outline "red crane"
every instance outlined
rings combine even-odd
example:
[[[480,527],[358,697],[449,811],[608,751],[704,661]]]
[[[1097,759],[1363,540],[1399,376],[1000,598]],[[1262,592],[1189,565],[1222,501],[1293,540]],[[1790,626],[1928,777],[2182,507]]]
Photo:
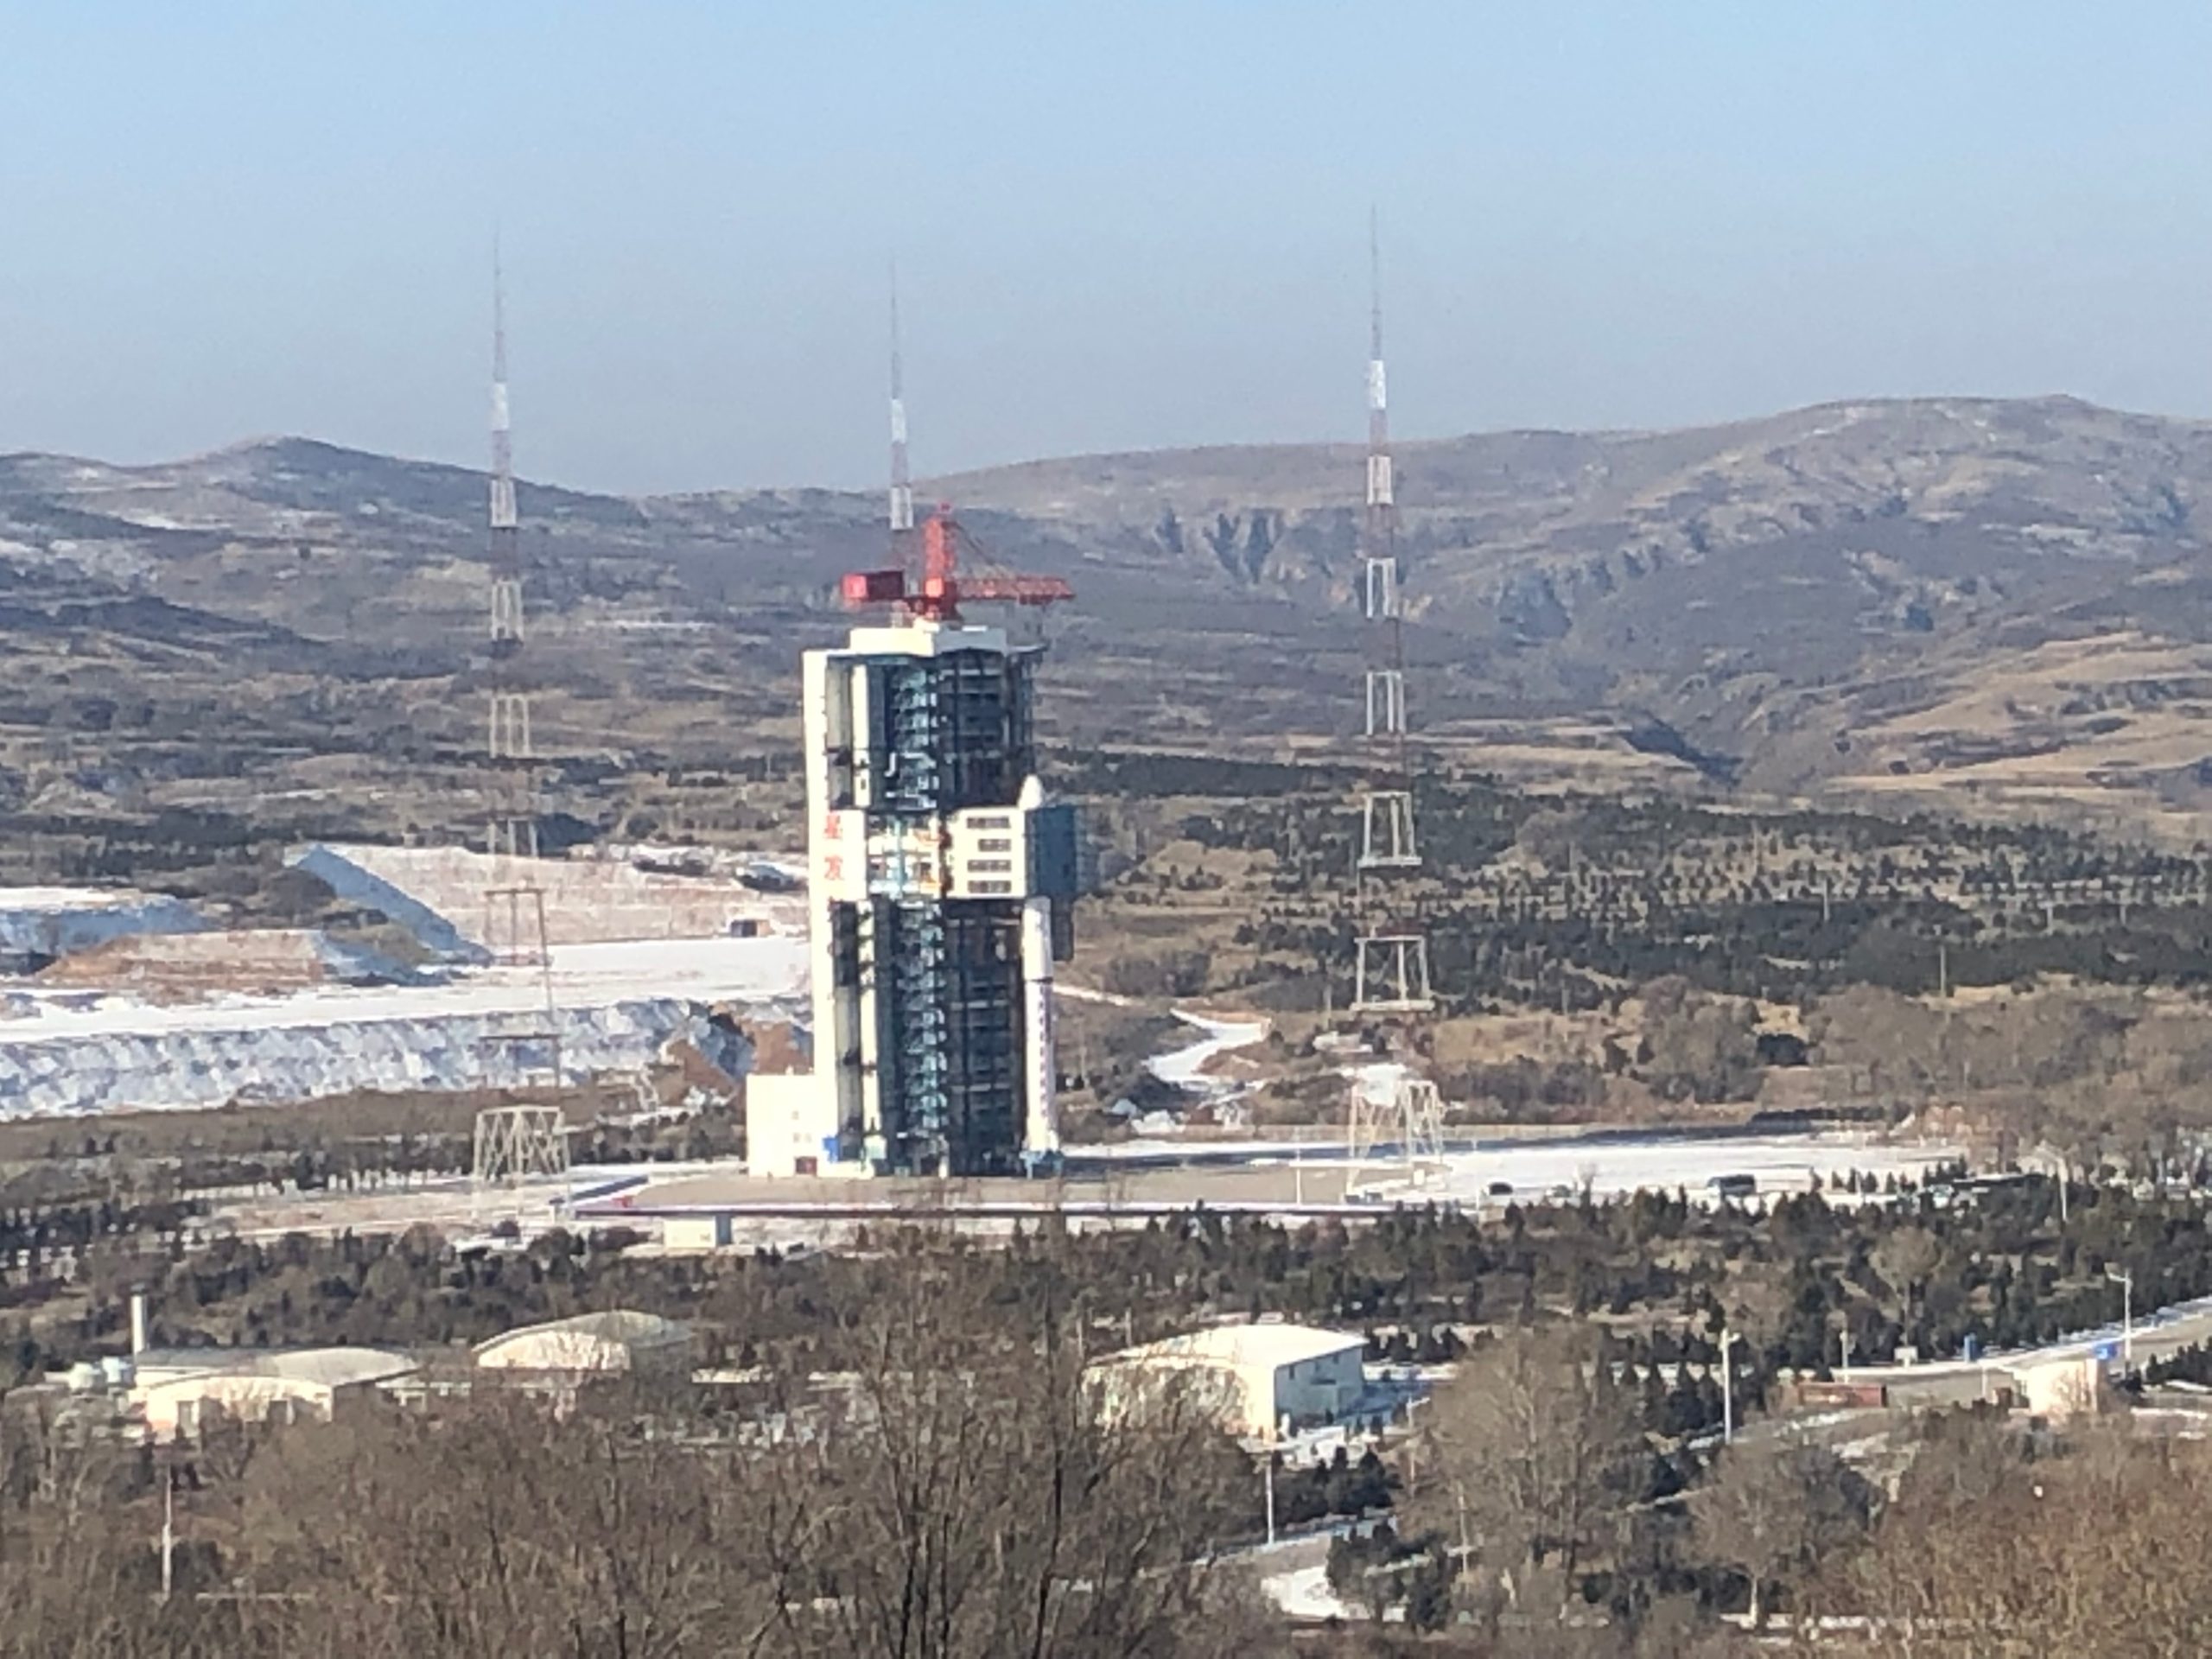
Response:
[[[842,580],[842,594],[848,605],[899,604],[913,618],[939,622],[957,622],[961,600],[1042,607],[1074,598],[1071,584],[1059,577],[998,572],[975,574],[963,578],[957,574],[957,545],[963,539],[976,546],[959,526],[949,504],[941,504],[922,527],[923,567],[918,584],[908,570],[895,569],[850,573]]]

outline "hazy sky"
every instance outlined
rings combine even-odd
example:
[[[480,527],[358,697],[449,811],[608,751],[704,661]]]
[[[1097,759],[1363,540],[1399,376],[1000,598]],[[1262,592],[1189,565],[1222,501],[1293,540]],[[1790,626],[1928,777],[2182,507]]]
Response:
[[[904,288],[915,464],[924,473],[1052,453],[1360,433],[1368,203],[1382,213],[1395,420],[1402,431],[1696,423],[1850,395],[2064,391],[2134,409],[2212,413],[2212,4],[2099,0],[1623,1],[872,4],[754,0],[683,5],[380,0],[377,4],[0,0],[0,445],[146,461],[279,431],[476,465],[481,460],[493,224],[506,245],[518,462],[526,476],[618,490],[876,481],[883,469],[884,289],[894,253]]]

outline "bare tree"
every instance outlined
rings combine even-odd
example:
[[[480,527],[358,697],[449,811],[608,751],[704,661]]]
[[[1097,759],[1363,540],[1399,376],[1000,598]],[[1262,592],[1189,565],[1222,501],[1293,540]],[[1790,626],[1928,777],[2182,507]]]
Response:
[[[1433,1445],[1419,1491],[1408,1496],[1409,1519],[1455,1539],[1477,1572],[1464,1576],[1478,1587],[1495,1583],[1506,1606],[1524,1611],[1560,1611],[1583,1571],[1618,1548],[1642,1445],[1632,1399],[1617,1382],[1586,1332],[1516,1332],[1471,1357],[1436,1394],[1426,1431]]]
[[[1874,1495],[1865,1481],[1828,1450],[1799,1441],[1765,1439],[1739,1440],[1724,1452],[1710,1482],[1698,1490],[1694,1510],[1697,1535],[1709,1557],[1740,1567],[1750,1583],[1750,1618],[1755,1631],[1764,1626],[1765,1592],[1770,1586],[1795,1585],[1867,1528]]]
[[[1265,1649],[1272,1630],[1219,1550],[1245,1524],[1257,1491],[1250,1463],[1209,1415],[1172,1401],[1138,1421],[1104,1421],[1084,1383],[1084,1310],[1057,1294],[1009,1300],[995,1260],[931,1242],[869,1264],[868,1293],[823,1353],[819,1374],[779,1377],[758,1395],[711,1408],[690,1388],[582,1387],[567,1411],[495,1394],[427,1416],[396,1416],[282,1436],[251,1467],[238,1533],[235,1568],[258,1598],[302,1598],[320,1632],[348,1631],[340,1652],[481,1656],[521,1652],[662,1659],[708,1651],[782,1659],[857,1656],[896,1659],[1084,1659],[1106,1655],[1198,1659]]]
[[[1922,1452],[1866,1549],[1846,1557],[1821,1586],[1834,1610],[1866,1618],[1866,1650],[1885,1656],[2075,1654],[2088,1659],[2178,1659],[2204,1651],[2204,1632],[2212,1627],[2212,1590],[2200,1567],[2212,1539],[2212,1461],[2200,1446],[2099,1436],[2069,1457],[2029,1460],[2018,1447],[1974,1434],[1949,1437]]]

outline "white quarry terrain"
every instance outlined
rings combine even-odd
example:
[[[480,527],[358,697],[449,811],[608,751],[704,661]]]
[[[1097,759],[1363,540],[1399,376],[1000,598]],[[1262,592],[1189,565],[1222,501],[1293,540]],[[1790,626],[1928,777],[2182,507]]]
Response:
[[[0,1116],[53,1115],[302,1099],[354,1090],[454,1089],[518,1081],[518,1073],[541,1076],[551,1056],[545,1043],[486,1048],[486,1038],[557,1033],[564,1076],[636,1071],[656,1061],[673,1040],[685,1039],[736,1076],[747,1061],[709,1020],[711,1010],[726,1006],[743,1018],[789,1018],[804,1001],[804,940],[771,938],[554,947],[548,1010],[546,976],[527,968],[486,968],[438,986],[331,987],[282,997],[223,996],[175,1006],[97,991],[0,992]]]
[[[137,935],[193,931],[207,925],[188,904],[172,897],[120,889],[41,887],[0,889],[0,968],[14,960],[38,956],[54,957],[118,938]]]
[[[441,960],[405,983],[360,983],[330,973],[271,989],[267,963],[302,954],[296,936],[202,932],[191,952],[130,937],[133,915],[149,933],[205,924],[172,899],[119,906],[96,893],[73,907],[99,919],[68,925],[85,946],[37,976],[0,977],[0,1116],[64,1115],[297,1100],[359,1090],[461,1089],[542,1078],[549,1073],[556,1037],[563,1077],[639,1073],[686,1044],[733,1077],[748,1069],[750,1047],[716,1012],[746,1023],[790,1019],[804,1003],[806,956],[796,899],[761,893],[734,880],[658,875],[612,861],[516,861],[436,849],[343,849],[302,864],[339,874],[341,896],[385,912]],[[546,968],[488,964],[480,921],[487,887],[526,882],[544,890],[550,962]],[[32,913],[31,906],[0,892],[0,916]],[[188,955],[209,965],[198,979],[178,969]]]

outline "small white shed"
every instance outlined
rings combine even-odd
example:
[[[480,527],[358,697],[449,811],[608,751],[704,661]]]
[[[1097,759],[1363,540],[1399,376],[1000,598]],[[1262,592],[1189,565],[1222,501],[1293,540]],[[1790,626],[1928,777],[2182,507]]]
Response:
[[[2012,1366],[2011,1374],[2027,1412],[2055,1421],[2100,1414],[2107,1404],[2109,1392],[2104,1362],[2092,1355],[2071,1355],[2024,1363]]]

